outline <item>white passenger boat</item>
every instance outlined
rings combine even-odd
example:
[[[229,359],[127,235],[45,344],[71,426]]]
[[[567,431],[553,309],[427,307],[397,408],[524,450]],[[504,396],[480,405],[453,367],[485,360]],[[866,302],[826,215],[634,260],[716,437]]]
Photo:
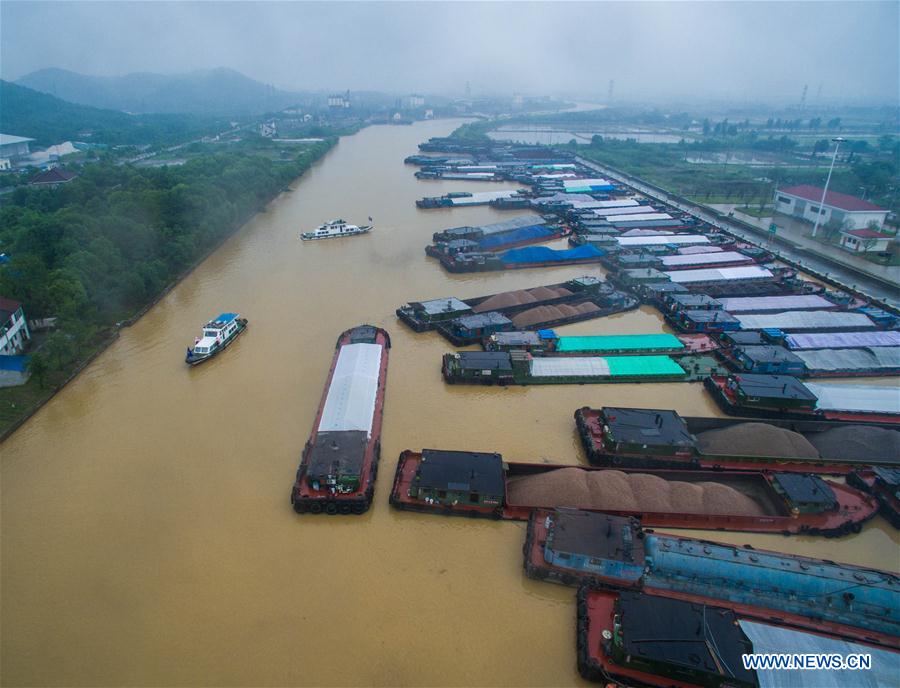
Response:
[[[185,360],[190,365],[196,365],[214,356],[226,347],[246,329],[247,319],[239,317],[237,313],[222,313],[204,326],[202,336],[196,339],[193,348],[188,347]]]
[[[373,225],[369,225],[359,226],[347,223],[344,219],[336,219],[325,223],[316,228],[314,231],[301,233],[301,240],[313,240],[334,238],[357,235],[367,233],[373,229]]]

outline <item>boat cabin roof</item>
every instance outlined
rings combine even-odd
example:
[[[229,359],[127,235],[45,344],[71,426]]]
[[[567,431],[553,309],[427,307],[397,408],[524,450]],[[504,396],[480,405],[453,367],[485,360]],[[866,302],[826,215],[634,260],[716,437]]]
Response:
[[[736,345],[763,345],[765,342],[761,331],[740,331],[728,332],[721,335],[724,340]]]
[[[735,317],[723,310],[715,309],[699,309],[697,310],[687,310],[681,311],[682,316],[687,320],[697,323],[736,323],[740,322]]]
[[[637,536],[641,529],[635,519],[574,509],[561,508],[556,510],[551,519],[551,526],[546,545],[552,551],[627,562],[643,566],[645,553],[643,536]]]
[[[678,306],[685,308],[692,308],[704,306],[713,309],[722,309],[722,302],[705,294],[679,293],[668,296],[668,299]]]
[[[423,449],[421,462],[416,477],[419,488],[428,489],[476,493],[501,497],[505,491],[502,456],[496,453],[469,452]]]
[[[695,447],[696,441],[688,430],[685,421],[673,410],[640,409],[609,407],[604,407],[601,411],[601,416],[609,430],[612,441],[643,445],[658,446]]]
[[[225,326],[237,318],[238,313],[222,313],[211,321],[205,326],[208,328],[213,327],[220,328]]]
[[[795,354],[781,346],[767,345],[744,345],[739,347],[738,353],[747,359],[756,363],[790,363],[801,364],[804,362]]]
[[[355,430],[351,431],[337,431],[319,432],[316,441],[310,453],[307,473],[309,478],[322,480],[328,476],[357,476],[361,473],[368,441],[368,432],[364,431]]]
[[[777,473],[774,477],[774,481],[792,504],[816,505],[825,510],[836,508],[837,504],[836,498],[832,489],[820,476],[811,474]]]
[[[900,469],[880,466],[874,467],[873,471],[877,479],[879,479],[885,484],[890,487],[896,487],[900,486]]]
[[[751,685],[759,685],[754,671],[744,669],[741,655],[753,652],[752,645],[737,623],[736,615],[728,609],[662,597],[630,592],[622,592],[617,603],[622,629],[622,643],[627,654],[648,662],[670,665],[715,676],[729,676]]]
[[[418,302],[415,302],[411,304],[415,310],[420,310],[429,315],[437,315],[443,313],[449,313],[470,310],[469,305],[457,298],[453,297],[449,297]]]
[[[730,376],[744,393],[749,396],[780,399],[801,399],[815,402],[818,397],[796,378],[791,376],[741,373]]]
[[[457,351],[457,355],[459,368],[465,370],[495,370],[508,371],[512,370],[511,356],[508,352]]]

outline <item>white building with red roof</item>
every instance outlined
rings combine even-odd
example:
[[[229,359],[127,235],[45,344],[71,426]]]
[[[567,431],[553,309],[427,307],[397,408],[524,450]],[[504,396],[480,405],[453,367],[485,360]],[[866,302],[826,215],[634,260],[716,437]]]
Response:
[[[839,192],[829,191],[822,204],[822,188],[809,185],[798,185],[777,189],[775,193],[775,211],[781,213],[800,218],[815,223],[817,214],[820,214],[820,225],[824,225],[833,220],[842,224],[844,230],[867,229],[873,221],[881,228],[889,211],[878,206],[853,196]]]
[[[21,303],[17,301],[0,296],[0,355],[15,355],[23,349],[26,342],[30,339],[30,335]]]

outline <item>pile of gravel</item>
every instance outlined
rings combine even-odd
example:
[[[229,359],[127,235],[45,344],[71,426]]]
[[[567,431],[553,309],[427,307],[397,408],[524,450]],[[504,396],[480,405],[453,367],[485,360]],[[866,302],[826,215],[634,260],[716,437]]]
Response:
[[[513,324],[518,328],[525,328],[539,324],[558,320],[581,314],[593,313],[602,310],[595,303],[588,301],[577,304],[561,304],[553,306],[541,306],[524,311],[511,317]]]
[[[820,458],[820,451],[801,434],[765,423],[750,422],[732,425],[726,428],[706,431],[696,434],[698,447],[702,454],[763,456],[785,458]]]
[[[564,287],[543,287],[506,292],[492,296],[472,308],[473,312],[480,313],[564,297],[573,293]]]
[[[511,504],[527,506],[559,507],[563,506],[613,511],[704,514],[746,516],[764,516],[763,508],[747,495],[721,483],[670,481],[655,475],[636,473],[630,474],[614,470],[588,471],[573,466],[537,474],[510,478],[508,485],[508,497]]]
[[[864,425],[850,425],[810,434],[809,440],[824,458],[854,460],[892,460],[900,462],[900,431]]]

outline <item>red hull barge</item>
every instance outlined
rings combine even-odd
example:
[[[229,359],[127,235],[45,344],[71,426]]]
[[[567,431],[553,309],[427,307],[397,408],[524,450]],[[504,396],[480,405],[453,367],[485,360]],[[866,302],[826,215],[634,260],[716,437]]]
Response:
[[[742,401],[734,390],[730,388],[728,382],[730,378],[736,376],[712,375],[703,380],[706,389],[724,412],[734,416],[755,416],[767,418],[826,420],[899,425],[900,415],[889,413],[854,411],[845,411],[818,409],[810,405],[794,406],[788,404],[780,405],[763,405],[749,404]],[[797,380],[788,376],[776,376],[783,378]],[[736,377],[752,377],[749,375],[739,375]]]
[[[709,595],[696,594],[656,586],[644,576],[632,580],[622,576],[604,576],[596,572],[561,567],[547,561],[543,553],[548,537],[547,521],[554,511],[540,509],[533,512],[529,522],[523,550],[523,565],[526,575],[532,579],[576,587],[584,583],[604,589],[640,591],[656,595],[698,604],[725,606],[742,616],[805,628],[812,631],[820,631],[856,642],[863,642],[900,650],[900,637],[886,633],[821,618],[814,618],[769,607],[738,602]],[[727,547],[738,550],[738,546],[666,534],[668,540],[690,543],[704,549]],[[773,555],[780,558],[786,556],[780,553],[756,549],[746,545],[740,551],[744,553],[748,551],[757,556]],[[636,532],[639,542],[646,535],[653,535],[653,530],[642,530],[637,520],[632,520],[632,531]],[[810,568],[818,564],[833,563],[797,556],[799,565]],[[851,576],[858,570],[864,574],[870,571],[847,565],[847,573]],[[639,557],[635,564],[644,565],[643,559]],[[740,593],[749,595],[749,591],[739,589]]]
[[[609,417],[613,413],[613,419],[627,422],[630,430],[651,429],[661,436],[666,434],[670,425],[677,425],[671,431],[674,436],[679,433],[693,435],[699,432],[723,429],[745,423],[765,423],[769,425],[807,435],[840,428],[860,425],[828,420],[792,420],[744,418],[682,417],[673,411],[646,409],[595,409],[584,407],[575,411],[576,426],[589,462],[593,465],[607,467],[648,468],[673,468],[742,471],[769,471],[845,475],[876,463],[890,465],[900,464],[900,458],[887,456],[882,460],[874,462],[870,459],[853,459],[849,457],[791,458],[742,454],[740,446],[735,446],[730,455],[702,454],[690,438],[681,446],[674,445],[655,447],[647,443],[646,435],[640,449],[626,438],[617,438],[616,428],[612,427]],[[896,426],[889,424],[871,424],[877,428],[895,430]],[[631,418],[640,414],[648,418]]]
[[[384,329],[363,325],[348,330],[340,335],[312,432],[305,446],[291,493],[291,502],[296,513],[363,514],[371,504],[380,456],[380,442],[390,338]]]
[[[884,518],[889,521],[894,528],[900,529],[900,468],[876,467],[868,470],[855,471],[847,476],[847,483],[852,486],[876,497],[879,504],[879,511]]]
[[[732,488],[758,505],[762,515],[698,513],[678,513],[588,508],[584,510],[628,517],[639,517],[646,526],[673,528],[817,535],[834,537],[858,531],[877,511],[876,498],[844,485],[815,479],[816,499],[824,500],[819,507],[802,504],[790,491],[791,474],[769,474],[748,472],[608,469],[555,464],[505,463],[499,454],[429,450],[421,452],[406,450],[400,454],[389,502],[395,508],[428,513],[526,521],[534,509],[548,509],[580,506],[566,503],[566,497],[548,498],[545,503],[514,503],[509,496],[509,481],[565,469],[573,469],[596,474],[608,471],[655,476],[666,480],[692,483],[711,482]],[[814,476],[792,476],[812,483]],[[427,464],[429,475],[424,481],[423,467]],[[462,485],[472,485],[471,489],[453,488]],[[809,492],[809,485],[801,485],[801,489]]]
[[[550,234],[524,239],[512,242],[499,244],[486,248],[478,248],[477,250],[481,252],[495,253],[514,248],[557,240],[567,236],[571,233],[571,229],[563,224],[557,231]],[[442,250],[440,246],[432,244],[425,247],[425,252],[427,256],[442,260],[445,258],[452,261],[453,252]]]
[[[834,643],[845,639],[822,632],[813,632],[806,628],[798,628],[775,613],[764,619],[749,618],[729,605],[710,606],[677,600],[653,594],[604,590],[585,584],[580,587],[577,596],[577,664],[580,675],[587,680],[603,683],[619,681],[629,686],[647,686],[659,688],[756,688],[761,685],[777,685],[769,680],[763,684],[755,670],[744,670],[740,655],[754,653],[774,653],[790,651],[792,645],[814,646],[824,652],[847,649]],[[859,653],[877,653],[873,660],[893,665],[897,660],[894,651],[855,642],[852,651]],[[812,685],[808,682],[790,683],[790,673],[785,675],[783,685]],[[853,674],[848,673],[834,676],[846,680]]]

